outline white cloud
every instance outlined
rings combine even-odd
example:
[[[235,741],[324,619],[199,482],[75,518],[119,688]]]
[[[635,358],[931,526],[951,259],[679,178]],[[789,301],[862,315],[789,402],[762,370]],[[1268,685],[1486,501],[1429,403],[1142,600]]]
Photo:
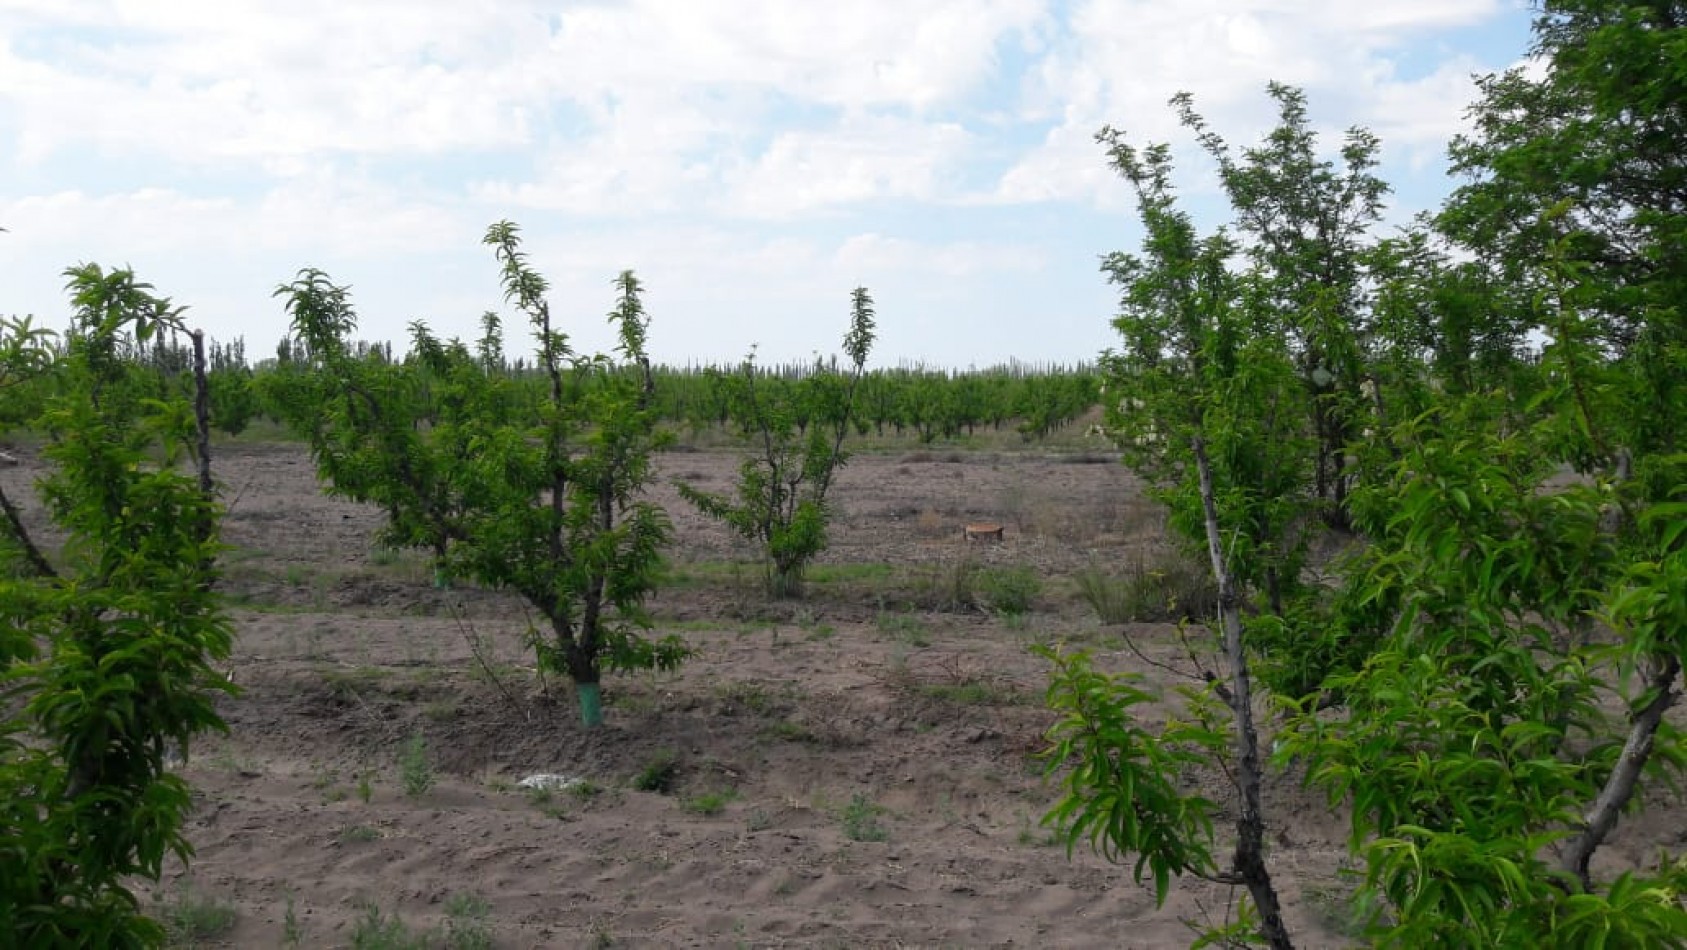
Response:
[[[1177,3],[1087,0],[1074,11],[1065,42],[1028,77],[1028,113],[1061,116],[1041,145],[1003,175],[994,198],[1007,202],[1070,199],[1112,203],[1122,194],[1102,165],[1092,133],[1106,123],[1124,129],[1135,142],[1189,141],[1166,102],[1179,91],[1193,92],[1197,110],[1232,143],[1246,143],[1265,131],[1274,116],[1263,89],[1273,79],[1307,89],[1314,117],[1336,116],[1328,143],[1333,150],[1340,129],[1363,124],[1382,135],[1385,147],[1420,156],[1426,147],[1438,151],[1457,128],[1474,91],[1467,74],[1480,68],[1468,58],[1453,58],[1425,77],[1400,77],[1395,61],[1420,35],[1481,22],[1499,10],[1499,0],[1442,0],[1353,3],[1348,0],[1193,0]]]
[[[65,4],[36,4],[0,17],[14,39],[0,55],[0,74],[23,121],[25,160],[41,162],[64,150],[86,145],[154,154],[192,163],[313,154],[437,150],[521,143],[530,133],[520,104],[539,100],[542,91],[504,58],[532,44],[533,20],[512,7],[503,15],[463,3],[345,4],[312,0],[284,5],[247,0],[136,2],[109,3],[100,22],[61,19]],[[18,38],[34,28],[46,49],[25,53]],[[68,26],[91,28],[90,37],[119,37],[97,42],[79,32],[38,32]]]
[[[733,357],[757,339],[772,353],[830,348],[845,319],[848,288],[864,282],[882,295],[886,340],[915,353],[954,354],[953,337],[976,349],[956,357],[991,362],[994,347],[1051,359],[1101,296],[1093,256],[1125,242],[1132,200],[1092,140],[1098,126],[1115,123],[1143,141],[1179,137],[1166,97],[1184,88],[1229,140],[1242,144],[1269,125],[1267,78],[1307,85],[1315,117],[1338,128],[1365,123],[1419,167],[1432,165],[1468,98],[1469,54],[1425,46],[1424,38],[1491,19],[1500,0],[1153,0],[594,0],[561,4],[533,0],[0,0],[0,134],[15,147],[0,159],[0,225],[8,312],[62,308],[58,271],[75,261],[127,262],[208,317],[264,340],[280,332],[280,310],[268,291],[306,263],[354,285],[371,334],[402,335],[403,320],[467,321],[499,300],[494,269],[477,240],[487,222],[508,216],[526,224],[535,261],[582,312],[581,334],[598,333],[614,273],[633,266],[649,281],[659,355]],[[952,333],[962,313],[986,321]]]
[[[856,283],[872,283],[874,278],[884,275],[908,273],[958,278],[1007,272],[1035,273],[1047,267],[1046,252],[1037,247],[1005,243],[966,241],[936,245],[902,239],[874,233],[850,236],[838,248],[834,256],[839,271],[858,275]]]
[[[877,199],[906,199],[930,201],[953,197],[958,190],[946,184],[966,157],[973,138],[961,126],[948,123],[925,123],[892,118],[846,120],[835,128],[823,131],[795,131],[778,134],[749,167],[727,173],[728,193],[721,208],[753,217],[783,217]]]
[[[213,247],[296,255],[316,253],[347,257],[428,252],[460,242],[461,215],[370,182],[315,176],[285,181],[252,202],[225,197],[201,197],[152,186],[122,193],[92,194],[74,189],[0,202],[0,210],[17,239],[38,247],[86,247],[104,257],[119,257],[138,249],[192,254]]]

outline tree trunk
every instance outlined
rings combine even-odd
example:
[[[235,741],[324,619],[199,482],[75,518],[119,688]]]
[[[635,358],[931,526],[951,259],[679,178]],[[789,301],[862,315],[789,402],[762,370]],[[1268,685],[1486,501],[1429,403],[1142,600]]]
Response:
[[[1647,679],[1648,690],[1655,693],[1653,699],[1633,717],[1628,737],[1614,769],[1583,821],[1581,830],[1566,845],[1560,863],[1561,868],[1579,879],[1584,890],[1591,890],[1589,865],[1593,854],[1615,827],[1621,812],[1633,796],[1641,772],[1652,753],[1655,737],[1665,712],[1678,698],[1675,681],[1681,670],[1681,658],[1666,652],[1653,660]]]
[[[1293,945],[1282,917],[1280,902],[1263,859],[1264,825],[1262,811],[1259,742],[1251,711],[1251,680],[1242,635],[1239,604],[1235,583],[1224,559],[1211,467],[1203,437],[1195,436],[1191,441],[1197,463],[1210,560],[1219,589],[1220,612],[1226,654],[1232,672],[1231,697],[1236,733],[1237,782],[1242,804],[1237,823],[1238,836],[1233,867],[1249,891],[1260,916],[1261,934],[1275,950],[1292,950]]]
[[[582,725],[589,729],[600,727],[604,720],[601,703],[600,679],[601,671],[595,637],[590,643],[583,633],[578,634],[567,625],[553,619],[552,623],[554,636],[561,649],[566,670],[572,681],[580,712]]]

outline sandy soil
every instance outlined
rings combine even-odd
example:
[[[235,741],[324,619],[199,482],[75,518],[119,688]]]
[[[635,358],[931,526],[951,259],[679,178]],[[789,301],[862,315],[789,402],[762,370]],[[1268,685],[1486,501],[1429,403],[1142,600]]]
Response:
[[[217,467],[230,499],[226,587],[239,606],[234,674],[244,693],[222,707],[232,731],[199,744],[184,769],[199,795],[189,834],[199,852],[190,870],[172,869],[170,884],[232,903],[239,919],[217,946],[278,947],[291,929],[302,947],[345,946],[371,905],[419,930],[442,925],[452,898],[471,894],[490,905],[486,921],[500,947],[995,947],[1188,946],[1188,920],[1222,920],[1233,895],[1219,886],[1184,881],[1163,908],[1123,869],[1057,845],[1037,823],[1055,797],[1034,756],[1051,716],[1039,705],[1046,667],[1027,646],[1062,641],[1092,648],[1107,666],[1161,674],[1122,646],[1127,632],[1151,661],[1177,662],[1182,650],[1172,626],[1101,627],[1074,595],[1069,576],[1089,564],[1124,564],[1159,548],[1163,520],[1122,467],[1056,455],[900,452],[858,456],[836,488],[842,515],[805,601],[768,605],[750,551],[660,488],[677,527],[672,583],[655,602],[659,631],[682,634],[697,654],[679,673],[612,678],[606,685],[607,727],[580,729],[567,685],[537,680],[521,641],[530,617],[519,602],[495,592],[433,589],[421,560],[374,549],[375,511],[321,495],[302,447],[237,445],[224,449]],[[1345,821],[1288,775],[1268,783],[1272,867],[1301,947],[1339,946]],[[1032,568],[1044,583],[1036,611],[1022,621],[944,607],[959,563]],[[1616,866],[1681,840],[1682,807],[1658,803],[1624,825],[1601,859]],[[736,464],[726,452],[671,453],[663,476],[724,490]],[[422,736],[433,787],[407,796],[399,760],[412,737]],[[516,787],[535,772],[585,779],[584,787],[541,795]],[[1004,544],[964,543],[960,525],[983,519],[1006,524]],[[639,791],[635,779],[668,764],[667,790]],[[36,470],[28,459],[1,475],[13,492]]]

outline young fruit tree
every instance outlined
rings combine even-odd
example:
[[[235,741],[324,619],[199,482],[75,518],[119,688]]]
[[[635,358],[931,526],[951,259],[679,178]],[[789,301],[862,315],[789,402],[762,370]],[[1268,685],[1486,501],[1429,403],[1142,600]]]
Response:
[[[1578,211],[1614,161],[1562,164],[1563,155],[1602,148],[1597,136],[1564,141],[1565,128],[1631,120],[1632,112],[1575,91],[1606,72],[1573,73],[1590,46],[1651,49],[1644,24],[1590,13],[1591,4],[1549,4],[1539,28],[1551,73],[1487,84],[1507,96],[1477,105],[1493,139],[1464,147],[1475,182],[1449,202],[1441,226],[1473,244],[1457,266],[1429,233],[1384,241],[1329,240],[1379,193],[1369,182],[1327,191],[1324,184],[1363,178],[1375,139],[1350,132],[1343,175],[1313,162],[1298,93],[1273,86],[1284,120],[1263,146],[1234,161],[1179,97],[1185,120],[1217,159],[1251,249],[1246,261],[1222,233],[1202,240],[1170,197],[1168,148],[1133,149],[1111,130],[1101,133],[1114,164],[1136,189],[1146,236],[1142,256],[1114,255],[1106,269],[1122,289],[1121,350],[1106,357],[1112,425],[1129,460],[1171,508],[1173,528],[1205,549],[1220,587],[1218,677],[1193,650],[1182,713],[1155,730],[1135,722],[1131,709],[1153,695],[1134,677],[1098,672],[1085,654],[1057,654],[1049,702],[1061,713],[1050,758],[1065,794],[1048,819],[1113,859],[1133,854],[1163,900],[1172,875],[1189,874],[1245,887],[1244,914],[1201,939],[1292,945],[1263,851],[1262,741],[1273,737],[1274,762],[1324,791],[1351,816],[1355,923],[1380,946],[1681,946],[1687,943],[1687,858],[1666,854],[1651,862],[1592,861],[1645,786],[1687,767],[1687,744],[1667,713],[1679,698],[1687,612],[1687,464],[1661,414],[1685,418],[1677,389],[1642,393],[1649,379],[1682,378],[1687,362],[1674,309],[1622,304],[1668,297],[1670,251],[1645,255],[1657,268],[1608,269],[1607,248],[1673,236],[1661,200]],[[1180,783],[1195,762],[1233,778],[1237,821],[1233,858],[1224,866],[1212,859],[1214,804]],[[1338,526],[1350,553],[1328,564],[1318,584],[1306,577],[1305,539],[1318,522]],[[1540,198],[1525,214],[1517,190],[1489,182],[1521,174]],[[1260,735],[1254,688],[1279,714],[1274,737]],[[1531,114],[1518,82],[1551,85]],[[1566,102],[1583,111],[1566,125]]]
[[[848,460],[842,445],[855,420],[856,399],[875,334],[873,301],[865,288],[855,288],[851,298],[851,322],[842,345],[850,363],[846,369],[820,362],[794,386],[781,385],[756,365],[753,351],[735,374],[719,374],[733,418],[752,451],[742,462],[735,497],[706,492],[681,482],[680,494],[706,515],[718,519],[763,550],[768,593],[775,598],[800,596],[804,569],[826,546],[830,508],[827,496],[837,472]]]
[[[582,720],[589,727],[603,723],[600,681],[604,671],[677,667],[688,651],[677,638],[647,639],[649,620],[642,604],[654,587],[670,526],[664,511],[640,497],[662,437],[650,399],[654,383],[645,347],[648,326],[639,279],[629,270],[616,278],[617,299],[609,318],[619,332],[618,357],[578,354],[552,321],[545,279],[529,266],[514,223],[492,225],[484,239],[497,256],[507,297],[532,323],[544,397],[530,408],[523,396],[531,380],[508,370],[498,318],[488,314],[475,353],[458,341],[441,342],[420,323],[412,325],[412,353],[402,363],[354,356],[349,340],[356,322],[345,290],[313,270],[285,288],[294,330],[311,362],[294,368],[281,401],[310,438],[321,476],[347,497],[379,503],[389,511],[387,542],[432,550],[442,579],[459,578],[519,593],[545,620],[529,634],[541,670],[565,673],[573,682]]]
[[[128,271],[85,265],[67,271],[75,318],[58,361],[51,358],[48,335],[22,321],[0,322],[0,391],[52,372],[55,394],[33,426],[47,437],[42,453],[53,468],[39,484],[48,515],[65,540],[57,553],[27,531],[19,503],[0,485],[0,733],[0,931],[18,946],[138,947],[162,944],[164,931],[142,915],[130,887],[136,878],[159,879],[166,854],[186,861],[193,852],[181,829],[191,804],[188,785],[166,765],[170,750],[186,756],[195,735],[224,728],[214,700],[234,688],[211,664],[231,650],[231,628],[215,588],[220,511],[211,481],[203,338],[196,332],[192,383],[135,387],[134,368],[138,351],[167,331],[187,332],[179,312]]]

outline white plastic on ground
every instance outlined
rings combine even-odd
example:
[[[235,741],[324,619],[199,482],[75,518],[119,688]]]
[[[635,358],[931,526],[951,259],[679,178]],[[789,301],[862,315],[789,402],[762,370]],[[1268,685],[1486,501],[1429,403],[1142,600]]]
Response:
[[[562,790],[582,783],[583,779],[558,774],[540,773],[526,777],[517,783],[518,788],[538,790]]]

